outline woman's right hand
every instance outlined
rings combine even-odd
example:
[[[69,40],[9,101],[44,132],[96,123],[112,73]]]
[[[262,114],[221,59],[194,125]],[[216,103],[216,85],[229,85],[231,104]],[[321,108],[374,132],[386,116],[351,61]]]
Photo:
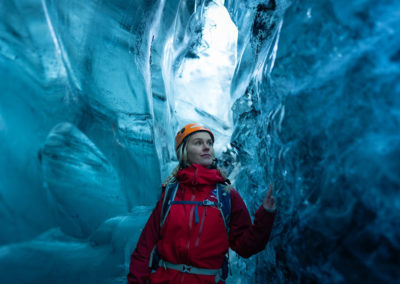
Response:
[[[276,206],[275,201],[273,195],[273,189],[271,184],[270,186],[266,196],[263,201],[263,206],[265,210],[269,212],[273,212],[276,210]]]

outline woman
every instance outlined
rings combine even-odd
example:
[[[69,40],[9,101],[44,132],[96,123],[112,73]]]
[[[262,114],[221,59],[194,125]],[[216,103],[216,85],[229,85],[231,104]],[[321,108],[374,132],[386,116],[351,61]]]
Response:
[[[180,163],[163,185],[163,193],[142,232],[136,248],[131,257],[130,270],[128,276],[128,283],[222,283],[226,277],[226,255],[230,247],[241,256],[246,258],[264,249],[268,240],[272,227],[275,214],[275,204],[270,187],[262,204],[256,213],[253,225],[249,213],[242,199],[236,190],[230,188],[229,183],[224,174],[216,167],[213,148],[214,136],[210,130],[198,124],[187,124],[176,136],[176,154]],[[152,261],[154,273],[149,267],[150,256],[158,259]],[[220,208],[225,209],[231,207],[227,214]],[[228,202],[224,201],[222,196],[227,196]],[[221,196],[220,188],[224,188]]]

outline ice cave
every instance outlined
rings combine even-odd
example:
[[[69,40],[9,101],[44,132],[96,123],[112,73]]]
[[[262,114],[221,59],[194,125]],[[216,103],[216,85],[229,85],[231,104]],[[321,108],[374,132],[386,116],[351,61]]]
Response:
[[[173,141],[177,131],[186,123],[199,122],[214,130],[216,138],[215,148],[219,161],[253,216],[269,186],[273,185],[278,214],[266,249],[246,260],[230,252],[230,272],[227,283],[400,283],[400,2],[393,0],[378,1],[308,0],[87,0],[1,0],[0,8],[0,283],[125,283],[131,255],[143,227],[161,194],[161,184],[177,163]]]

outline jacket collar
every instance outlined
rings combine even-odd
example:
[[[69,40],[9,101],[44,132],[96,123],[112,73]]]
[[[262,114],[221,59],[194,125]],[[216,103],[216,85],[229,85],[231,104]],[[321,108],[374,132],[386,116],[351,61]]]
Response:
[[[213,185],[220,182],[223,182],[224,180],[221,175],[217,169],[210,169],[198,164],[193,164],[186,168],[179,170],[176,176],[180,184],[187,185]]]

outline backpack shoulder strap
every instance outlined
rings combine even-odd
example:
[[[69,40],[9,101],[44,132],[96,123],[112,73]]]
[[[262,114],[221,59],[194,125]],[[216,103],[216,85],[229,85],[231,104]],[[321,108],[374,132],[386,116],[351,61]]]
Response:
[[[224,223],[227,233],[228,238],[229,240],[230,225],[231,203],[231,192],[226,190],[226,188],[227,184],[217,184],[217,196],[219,205],[219,210],[220,210],[223,217]],[[223,263],[220,270],[222,275],[218,276],[223,280],[224,280],[228,277],[229,267],[229,250],[225,255]]]
[[[220,205],[219,210],[220,210],[223,217],[225,227],[229,237],[230,226],[230,222],[231,204],[230,191],[226,191],[225,189],[226,185],[218,183],[217,186],[217,198]]]
[[[165,189],[164,197],[162,205],[160,220],[160,228],[162,227],[164,223],[169,212],[171,206],[171,202],[175,199],[175,197],[179,184],[177,180],[174,180],[168,184]]]

